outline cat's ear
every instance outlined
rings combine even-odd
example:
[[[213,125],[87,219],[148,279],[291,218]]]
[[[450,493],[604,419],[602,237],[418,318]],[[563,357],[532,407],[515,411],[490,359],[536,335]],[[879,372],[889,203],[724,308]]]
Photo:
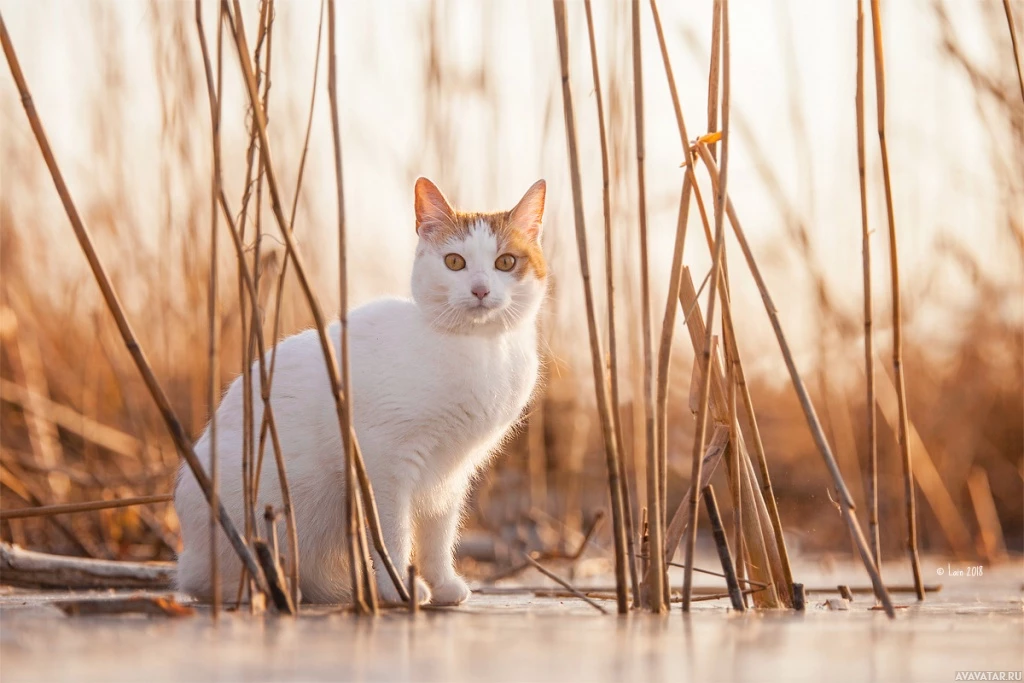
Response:
[[[515,228],[534,241],[540,241],[541,230],[544,212],[546,191],[546,182],[542,179],[533,184],[510,213],[510,221]]]
[[[455,211],[438,188],[431,181],[424,177],[419,177],[415,184],[415,207],[416,231],[418,235],[428,238],[435,232],[444,227],[455,223]]]

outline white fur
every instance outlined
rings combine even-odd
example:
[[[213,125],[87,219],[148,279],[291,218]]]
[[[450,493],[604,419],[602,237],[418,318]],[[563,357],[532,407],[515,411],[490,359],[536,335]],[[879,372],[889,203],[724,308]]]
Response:
[[[421,585],[421,594],[436,603],[461,604],[470,591],[452,565],[461,511],[474,476],[519,419],[534,390],[538,371],[536,318],[545,293],[545,281],[529,273],[521,279],[493,267],[502,249],[488,225],[480,220],[465,237],[437,245],[421,238],[411,280],[414,300],[379,299],[354,310],[349,315],[353,421],[375,493],[386,547],[400,574],[413,560],[429,587]],[[271,397],[295,510],[300,550],[300,587],[304,599],[314,602],[341,602],[350,598],[343,523],[345,480],[338,419],[316,330],[308,330],[279,343]],[[209,511],[195,478],[183,466],[174,498],[184,545],[178,561],[178,587],[205,599],[211,595]],[[242,382],[234,380],[216,412],[222,500],[238,528],[242,529]],[[272,447],[268,441],[256,510],[269,504],[281,510],[282,502]],[[218,555],[222,586],[233,595],[241,566],[226,538],[218,532]],[[398,595],[376,557],[375,570],[382,599],[397,602]],[[254,425],[256,442],[262,415],[258,371],[254,371]],[[208,472],[210,451],[208,431],[196,443],[196,452]],[[451,272],[443,258],[454,251],[466,258],[466,269]],[[481,283],[491,291],[481,302],[470,290]],[[337,354],[339,323],[328,329]]]

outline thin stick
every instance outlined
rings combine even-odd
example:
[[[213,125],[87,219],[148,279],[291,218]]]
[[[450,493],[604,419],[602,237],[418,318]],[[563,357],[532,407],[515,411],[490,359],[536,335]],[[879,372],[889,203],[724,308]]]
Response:
[[[699,490],[707,430],[707,416],[710,399],[713,322],[724,248],[725,204],[729,151],[730,58],[729,10],[727,0],[722,0],[722,131],[721,150],[722,170],[716,190],[714,210],[715,222],[715,238],[706,317],[707,324],[702,362],[702,383],[697,422],[697,434],[694,442],[690,497],[690,523],[684,558],[688,567],[684,571],[682,610],[689,611],[692,587],[692,567],[696,544],[699,496]]]
[[[584,293],[596,397],[605,449],[612,513],[617,601],[618,612],[623,615],[629,611],[628,587],[626,571],[626,535],[624,522],[623,485],[620,478],[619,456],[608,397],[600,339],[597,328],[594,298],[590,280],[589,262],[573,104],[569,76],[568,41],[564,0],[553,0],[553,7],[562,83],[563,105],[573,198],[576,235]]]
[[[854,541],[857,546],[878,598],[890,617],[894,619],[895,613],[888,593],[879,575],[855,515],[845,513],[854,509],[853,501],[836,462],[797,368],[781,327],[776,308],[755,260],[730,198],[726,196],[726,211],[745,259],[757,286],[774,331],[802,409],[815,442],[831,475],[839,494],[840,505]],[[713,185],[717,184],[719,179],[717,166],[705,144],[698,144],[697,149],[709,172]]]
[[[340,135],[338,118],[335,14],[335,0],[328,0],[328,91],[330,107],[338,213],[339,263],[340,370],[342,383],[341,390],[348,399],[340,411],[346,491],[346,538],[352,584],[357,605],[363,602],[362,587],[358,580],[356,561],[357,548],[356,477],[351,435],[351,381],[349,363],[347,264],[344,200]]]
[[[160,494],[111,500],[94,501],[78,503],[59,504],[26,508],[0,510],[0,520],[5,520],[52,516],[62,514],[86,512],[158,503],[172,502],[174,498],[173,494]]]
[[[1010,0],[1003,0],[1003,3],[1008,25],[1014,57],[1015,66],[1017,72],[1022,101],[1024,101],[1024,71],[1022,66],[1020,53],[1017,39],[1014,19],[1011,7]]]
[[[745,607],[737,578],[728,543],[722,523],[713,487],[709,485],[702,490],[714,538],[725,577],[733,608],[740,612],[745,611]]]
[[[624,467],[624,442],[619,412],[620,400],[618,373],[614,276],[610,197],[610,166],[596,44],[592,12],[591,0],[584,1],[586,15],[595,95],[597,111],[602,163],[602,204],[604,220],[604,240],[606,275],[606,295],[608,311],[608,350],[611,397],[611,417],[613,422],[617,456],[618,476],[622,492],[629,572],[633,607],[640,608],[640,593],[635,541],[635,535],[630,490]]]
[[[900,288],[897,239],[888,155],[885,137],[885,87],[883,41],[879,0],[871,0],[878,128],[889,234],[893,329],[893,365],[899,408],[899,420],[898,437],[902,459],[905,489],[908,533],[908,547],[916,592],[919,602],[925,599],[918,548],[916,511],[912,461],[908,434],[909,430],[906,397],[906,386],[902,358],[903,351],[901,297]]]
[[[525,559],[537,570],[563,587],[576,597],[584,601],[599,611],[603,614],[607,614],[607,610],[602,606],[575,588],[567,581],[563,579],[546,568],[535,560],[528,554],[524,554]]]
[[[761,588],[767,588],[769,584],[741,577],[737,574],[737,581],[749,585]],[[693,569],[694,572],[711,576],[722,578],[726,578],[726,574],[705,569],[695,566]],[[670,567],[685,568],[684,563],[670,562],[666,562]]]
[[[120,333],[133,360],[158,408],[176,446],[185,460],[208,502],[212,499],[212,486],[193,449],[190,441],[153,372],[144,352],[139,344],[94,247],[89,232],[83,223],[73,202],[61,172],[54,157],[43,127],[36,110],[4,21],[0,15],[0,41],[32,130],[73,229]],[[238,533],[226,509],[221,502],[217,501],[220,524],[243,564],[255,579],[259,589],[265,592],[267,585],[259,564],[252,552]]]
[[[632,50],[638,193],[642,337],[644,378],[643,376],[648,505],[649,513],[649,559],[646,583],[650,610],[658,614],[667,608],[664,599],[665,566],[664,561],[664,532],[660,485],[660,468],[656,438],[657,432],[655,402],[654,366],[647,236],[647,219],[645,169],[645,142],[642,55],[639,0],[632,0]]]
[[[869,502],[869,533],[874,561],[880,570],[881,563],[880,548],[880,535],[878,513],[878,469],[874,358],[872,285],[870,243],[870,231],[868,219],[865,149],[864,108],[864,23],[863,0],[857,0],[857,51],[856,116],[861,219],[862,230],[864,336],[866,387],[866,425],[870,481]]]

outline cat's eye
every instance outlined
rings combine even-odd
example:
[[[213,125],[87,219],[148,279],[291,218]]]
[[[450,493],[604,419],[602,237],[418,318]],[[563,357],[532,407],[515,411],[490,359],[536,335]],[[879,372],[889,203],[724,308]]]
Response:
[[[458,271],[464,269],[466,265],[465,259],[460,255],[455,253],[451,253],[446,255],[444,260],[447,267],[453,271]]]
[[[512,254],[503,254],[498,257],[495,262],[495,266],[498,270],[506,272],[510,271],[515,267],[516,259]]]

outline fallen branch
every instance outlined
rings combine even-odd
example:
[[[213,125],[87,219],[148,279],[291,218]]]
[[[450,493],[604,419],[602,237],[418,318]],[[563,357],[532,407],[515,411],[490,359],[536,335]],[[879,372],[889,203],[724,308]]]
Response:
[[[124,562],[59,556],[27,550],[15,545],[0,542],[0,584],[29,588],[100,589],[110,588],[131,589],[164,589],[172,587],[177,568],[173,563],[161,562]]]

